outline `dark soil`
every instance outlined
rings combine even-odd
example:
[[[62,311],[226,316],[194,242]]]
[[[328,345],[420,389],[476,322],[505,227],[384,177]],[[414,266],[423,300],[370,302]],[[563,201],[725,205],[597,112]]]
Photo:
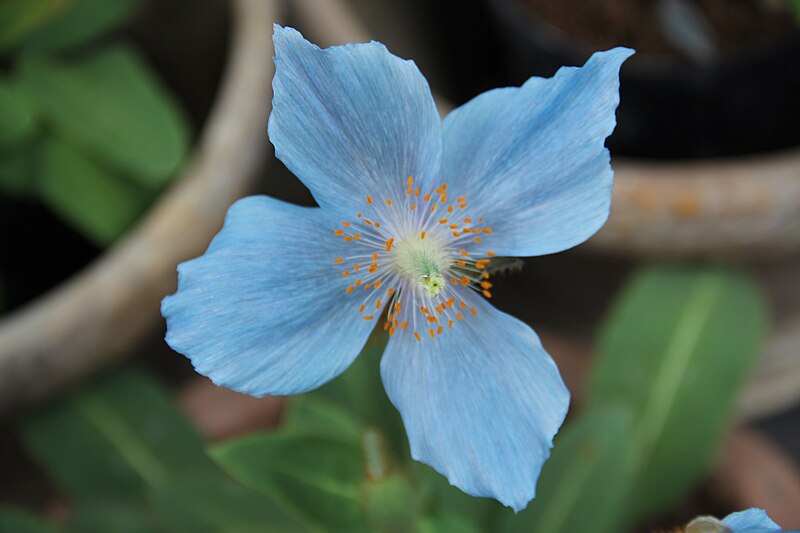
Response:
[[[538,17],[574,37],[590,43],[593,49],[606,49],[621,45],[629,46],[646,55],[675,56],[676,52],[665,37],[657,19],[654,1],[642,0],[510,0],[521,2],[530,6]],[[781,2],[766,0],[693,0],[710,26],[716,46],[721,50],[732,50],[761,45],[798,29],[790,12]]]

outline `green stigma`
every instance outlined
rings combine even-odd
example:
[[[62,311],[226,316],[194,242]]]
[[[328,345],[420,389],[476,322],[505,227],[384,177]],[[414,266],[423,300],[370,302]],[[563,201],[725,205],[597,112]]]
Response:
[[[444,278],[438,274],[431,275],[422,275],[419,282],[425,291],[427,296],[431,298],[434,298],[438,296],[444,286]]]

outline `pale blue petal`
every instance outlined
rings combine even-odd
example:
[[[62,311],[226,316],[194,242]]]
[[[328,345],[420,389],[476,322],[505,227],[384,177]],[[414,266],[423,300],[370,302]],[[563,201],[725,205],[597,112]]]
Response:
[[[390,198],[402,195],[409,175],[421,182],[433,180],[439,170],[441,154],[441,122],[427,82],[413,62],[393,56],[381,43],[354,44],[321,49],[306,40],[296,30],[275,25],[274,33],[276,73],[273,80],[274,98],[268,129],[278,157],[309,188],[320,206],[336,211],[346,217],[362,209],[365,196]]]
[[[391,338],[381,363],[381,372],[387,394],[402,416],[408,436],[413,458],[428,464],[447,477],[451,483],[470,495],[495,498],[518,512],[535,496],[535,485],[542,465],[549,456],[553,438],[561,425],[568,409],[569,395],[554,362],[544,350],[532,329],[518,320],[495,309],[482,298],[470,295],[465,300],[477,309],[478,316],[469,315],[434,340],[426,335],[420,342],[404,332]]]
[[[727,516],[722,522],[728,527],[732,529],[734,533],[777,533],[781,531],[781,527],[769,518],[767,514],[763,509],[755,508],[751,508],[744,511],[734,513]]]
[[[531,256],[557,252],[579,244],[596,232],[608,218],[613,176],[604,142],[615,126],[615,110],[618,104],[618,72],[623,61],[633,53],[631,49],[617,48],[594,54],[583,68],[562,68],[552,79],[531,78],[522,87],[497,89],[482,94],[451,113],[444,121],[442,170],[450,195],[467,196],[474,215],[483,217],[493,230],[492,250],[500,255]]]
[[[211,378],[213,383],[256,396],[300,393],[316,388],[344,371],[356,357],[375,323],[362,319],[357,310],[358,303],[347,299],[345,292],[347,282],[332,262],[341,252],[341,240],[333,238],[331,221],[322,209],[297,207],[264,196],[241,199],[229,209],[224,226],[203,256],[179,265],[178,292],[162,301],[162,313],[167,321],[166,341],[175,350],[189,357],[198,372]]]

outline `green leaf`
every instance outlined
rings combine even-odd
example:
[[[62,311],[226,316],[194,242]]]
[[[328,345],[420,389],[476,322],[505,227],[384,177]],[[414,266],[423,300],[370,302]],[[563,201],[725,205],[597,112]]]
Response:
[[[492,518],[505,509],[499,502],[490,498],[479,498],[468,495],[450,484],[446,477],[427,465],[414,461],[411,465],[412,477],[419,488],[421,499],[426,502],[425,507],[432,512],[445,512],[455,514],[471,523],[487,527],[493,526]]]
[[[366,479],[362,485],[361,501],[370,531],[382,533],[416,533],[419,528],[419,508],[417,495],[407,477],[397,472],[392,472],[379,479]]]
[[[450,512],[441,512],[423,519],[420,525],[419,533],[481,533],[482,530],[476,525],[469,522],[457,514]]]
[[[757,356],[766,325],[766,310],[757,288],[744,276],[723,269],[664,266],[647,269],[637,275],[622,294],[601,332],[599,357],[589,381],[589,403],[621,403],[629,407],[634,416],[633,441],[637,473],[636,489],[630,505],[637,516],[655,512],[671,504],[694,485],[707,471],[729,421],[738,391]]]
[[[91,385],[24,421],[21,428],[22,439],[29,452],[70,498],[90,504],[99,500],[131,500],[140,497],[146,487],[158,487],[187,474],[198,477],[206,473],[217,475],[217,470],[204,452],[202,441],[194,430],[172,404],[165,390],[143,374],[131,371],[114,374]]]
[[[626,516],[626,499],[631,489],[633,460],[631,449],[632,418],[626,407],[591,410],[588,415],[563,430],[556,438],[552,457],[545,463],[537,485],[537,496],[525,510],[516,515],[506,509],[500,530],[505,533],[558,533],[565,532],[598,533],[614,533],[625,530],[619,526]]]
[[[380,360],[389,337],[384,331],[376,331],[369,339],[360,355],[347,371],[321,388],[307,395],[311,398],[329,402],[334,402],[356,417],[363,425],[377,427],[388,438],[394,453],[399,457],[407,457],[409,453],[405,431],[399,414],[386,395],[380,373]]]
[[[161,187],[176,171],[186,155],[188,134],[184,119],[166,89],[161,85],[138,54],[128,47],[114,47],[106,49],[78,63],[68,65],[30,55],[22,56],[19,72],[21,81],[34,96],[45,120],[49,122],[60,136],[72,141],[108,164],[116,167],[143,185],[153,188]]]
[[[39,170],[39,156],[42,143],[37,139],[13,148],[8,148],[0,151],[0,192],[15,196],[29,196],[37,193],[37,182],[36,177]]]
[[[27,51],[49,51],[81,45],[116,27],[127,19],[138,4],[137,0],[71,0],[66,8],[26,38],[21,47]]]
[[[310,395],[291,397],[281,428],[282,432],[292,432],[340,438],[354,443],[358,443],[364,428],[361,423],[352,416],[345,410],[335,404],[323,401]]]
[[[12,533],[55,533],[58,531],[48,523],[36,516],[24,511],[18,509],[7,507],[0,507],[0,531]]]
[[[359,486],[364,474],[361,452],[357,444],[344,440],[316,435],[288,434],[254,434],[253,435],[223,444],[211,450],[211,454],[224,469],[243,484],[263,492],[294,513],[311,526],[324,531],[367,531],[359,500]]]
[[[111,174],[76,150],[56,140],[44,141],[41,153],[41,168],[37,187],[42,199],[50,208],[99,245],[108,245],[130,228],[150,203],[152,194],[123,179]]]
[[[18,94],[18,90],[6,77],[0,77],[0,145],[17,144],[28,139],[35,129],[34,112],[27,99]]]
[[[213,480],[183,480],[160,487],[152,493],[150,499],[166,531],[170,533],[272,533],[295,532],[302,533],[308,529],[265,496],[252,490],[240,486],[227,479],[221,477]]]
[[[69,526],[69,531],[76,533],[162,533],[161,528],[157,526],[155,517],[139,502],[96,499],[90,502],[81,502],[72,509]]]
[[[45,22],[60,7],[58,0],[1,0],[0,5],[0,50],[16,43]]]

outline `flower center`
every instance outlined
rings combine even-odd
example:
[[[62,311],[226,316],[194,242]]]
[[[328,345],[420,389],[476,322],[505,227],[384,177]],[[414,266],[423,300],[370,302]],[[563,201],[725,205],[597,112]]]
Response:
[[[392,335],[397,331],[409,331],[420,341],[425,330],[432,339],[442,334],[464,318],[466,312],[477,315],[477,309],[467,304],[469,289],[481,292],[485,298],[491,298],[489,276],[486,267],[495,253],[483,249],[483,239],[493,232],[483,225],[483,218],[470,217],[470,208],[464,196],[448,201],[447,184],[421,196],[419,188],[413,188],[413,178],[409,176],[404,194],[397,202],[389,198],[382,201],[365,196],[368,213],[357,213],[355,221],[342,221],[343,229],[338,229],[332,234],[348,244],[347,252],[333,261],[335,265],[347,266],[340,274],[352,282],[344,289],[347,295],[359,294],[358,310],[364,320],[374,320],[387,307],[387,317],[383,327]]]

